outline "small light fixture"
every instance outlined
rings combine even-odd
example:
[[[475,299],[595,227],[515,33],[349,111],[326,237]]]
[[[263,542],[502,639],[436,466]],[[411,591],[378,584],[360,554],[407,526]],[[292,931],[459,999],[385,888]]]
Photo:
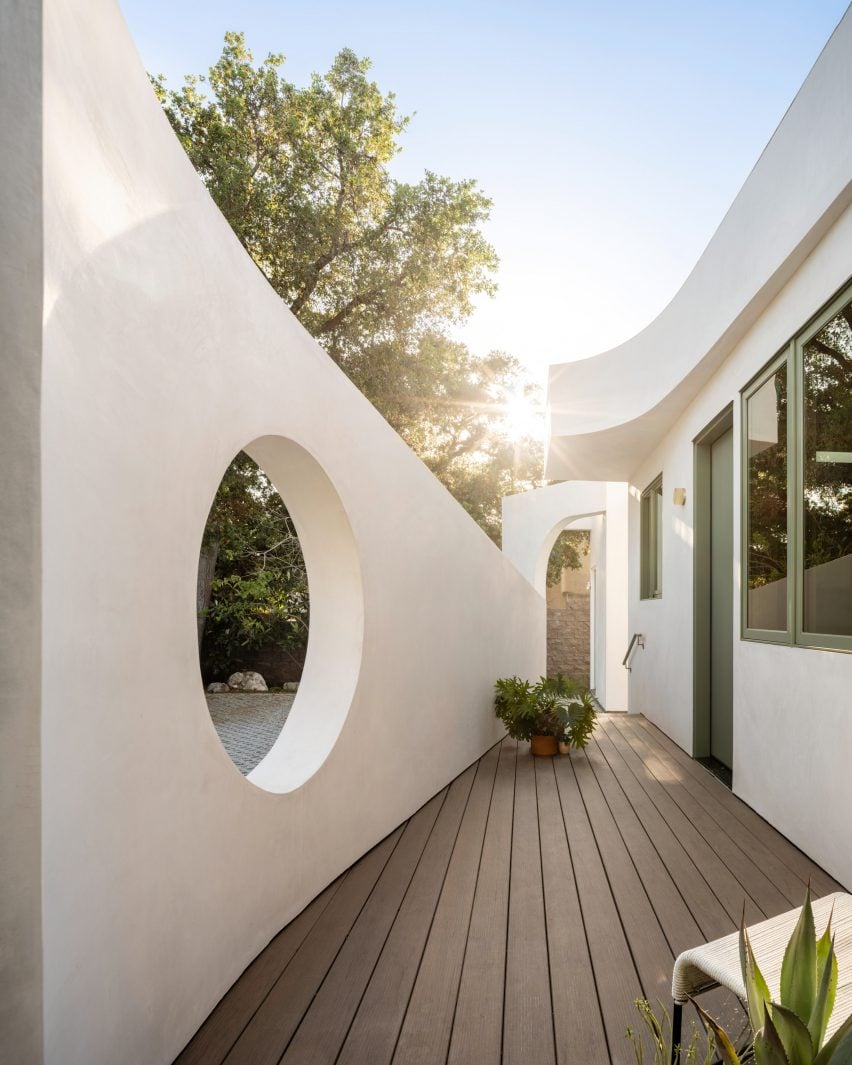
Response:
[[[673,503],[677,506],[684,506],[686,502],[686,488],[675,488],[673,491]]]

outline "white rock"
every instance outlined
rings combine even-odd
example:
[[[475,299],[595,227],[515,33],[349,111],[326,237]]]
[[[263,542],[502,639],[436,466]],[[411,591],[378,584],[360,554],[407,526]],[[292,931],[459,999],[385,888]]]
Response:
[[[268,687],[264,679],[259,673],[251,671],[233,673],[228,679],[228,685],[231,690],[245,692],[268,692]]]
[[[281,687],[283,692],[290,693],[294,693],[298,691],[299,687],[299,681],[291,681],[289,682],[284,682]]]
[[[229,692],[230,688],[228,684],[223,682],[212,682],[207,687],[206,691],[210,694],[220,694]]]

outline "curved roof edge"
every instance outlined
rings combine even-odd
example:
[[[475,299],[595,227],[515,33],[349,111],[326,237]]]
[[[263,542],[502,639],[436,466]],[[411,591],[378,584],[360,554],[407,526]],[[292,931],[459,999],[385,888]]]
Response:
[[[844,15],[708,245],[682,287],[656,319],[628,342],[594,357],[550,366],[548,393],[549,435],[545,476],[558,479],[589,478],[624,479],[695,396],[852,201],[852,139],[844,134],[852,127],[852,11]]]

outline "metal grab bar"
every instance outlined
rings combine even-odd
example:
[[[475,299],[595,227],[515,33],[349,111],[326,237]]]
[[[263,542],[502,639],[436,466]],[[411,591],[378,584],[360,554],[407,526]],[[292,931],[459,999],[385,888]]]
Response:
[[[634,633],[631,639],[626,653],[622,662],[622,665],[629,671],[631,671],[631,666],[629,665],[629,661],[634,648],[637,645],[644,649],[645,643],[645,638],[643,634],[639,633]]]

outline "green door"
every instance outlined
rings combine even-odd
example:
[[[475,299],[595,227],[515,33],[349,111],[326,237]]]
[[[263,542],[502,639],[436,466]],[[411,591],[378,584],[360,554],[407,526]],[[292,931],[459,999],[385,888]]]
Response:
[[[711,444],[710,546],[710,752],[713,757],[730,769],[733,761],[733,510],[733,431],[729,429]]]

